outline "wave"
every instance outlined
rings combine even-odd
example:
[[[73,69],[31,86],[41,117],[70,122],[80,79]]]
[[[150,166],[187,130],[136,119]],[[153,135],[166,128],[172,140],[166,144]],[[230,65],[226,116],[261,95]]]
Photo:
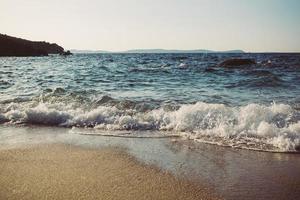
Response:
[[[138,132],[149,131],[147,137],[151,137],[151,133],[159,131],[163,136],[174,135],[179,135],[185,138],[197,141],[241,148],[269,151],[291,152],[300,151],[300,112],[294,109],[290,105],[284,104],[274,104],[270,105],[250,104],[245,106],[233,107],[227,106],[223,104],[211,104],[202,102],[181,105],[174,109],[169,109],[162,107],[144,111],[138,110],[133,107],[121,108],[117,106],[103,105],[87,108],[71,102],[67,103],[54,101],[48,102],[31,102],[0,104],[0,123],[19,124],[29,124],[68,127],[91,128],[94,130],[109,131],[112,135],[118,131],[130,131],[125,137],[131,137],[130,134],[134,134],[138,135]],[[104,102],[111,101],[107,97]]]

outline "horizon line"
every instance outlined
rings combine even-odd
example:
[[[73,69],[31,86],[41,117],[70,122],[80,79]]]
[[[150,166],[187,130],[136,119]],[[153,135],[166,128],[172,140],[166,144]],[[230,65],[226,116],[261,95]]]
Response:
[[[294,54],[300,53],[300,51],[248,51],[241,49],[236,49],[220,50],[202,49],[201,48],[197,49],[173,49],[155,48],[144,48],[146,49],[141,48],[137,48],[122,50],[111,50],[93,49],[81,49],[71,48],[68,50],[73,51],[80,51],[93,52],[98,53],[96,52],[103,53],[132,53],[129,51],[149,51],[153,50],[162,51],[192,51],[208,51],[205,53],[220,53],[224,52],[225,53],[229,53],[232,51],[242,51],[237,53],[296,53]],[[148,52],[144,52],[142,53],[146,53]],[[180,53],[182,52],[177,52]]]

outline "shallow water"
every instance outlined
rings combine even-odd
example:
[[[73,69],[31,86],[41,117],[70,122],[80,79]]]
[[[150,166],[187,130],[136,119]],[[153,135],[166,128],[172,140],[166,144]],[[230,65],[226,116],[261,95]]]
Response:
[[[179,136],[186,139],[226,146],[258,150],[283,152],[300,150],[300,54],[77,54],[69,57],[56,56],[19,58],[14,57],[6,58],[0,58],[0,124],[46,125],[72,128],[75,132],[77,127],[86,128],[85,133],[131,137],[169,137]],[[254,58],[258,63],[252,67],[226,69],[219,67],[218,63],[233,57]]]
[[[11,126],[0,126],[0,149],[18,148],[31,147],[35,145],[60,143],[80,146],[86,148],[99,148],[111,146],[125,149],[139,160],[148,164],[154,165],[166,170],[173,172],[176,176],[182,177],[194,181],[199,181],[203,184],[211,187],[216,190],[216,193],[227,199],[237,200],[268,199],[280,200],[283,199],[298,199],[300,192],[300,173],[299,169],[300,163],[300,158],[299,154],[284,153],[274,153],[253,151],[238,149],[226,148],[215,145],[210,145],[180,138],[135,138],[113,137],[106,137],[91,135],[84,135],[78,134],[67,128],[32,126],[17,127]]]

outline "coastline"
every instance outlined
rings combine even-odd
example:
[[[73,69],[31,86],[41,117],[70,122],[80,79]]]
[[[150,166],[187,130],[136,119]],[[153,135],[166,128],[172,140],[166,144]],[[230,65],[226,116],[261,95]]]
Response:
[[[170,173],[151,166],[140,163],[136,159],[117,148],[110,147],[99,149],[84,148],[71,145],[55,144],[45,144],[24,148],[20,148],[4,150],[0,150],[0,199],[219,199],[207,189],[199,184],[176,177]]]

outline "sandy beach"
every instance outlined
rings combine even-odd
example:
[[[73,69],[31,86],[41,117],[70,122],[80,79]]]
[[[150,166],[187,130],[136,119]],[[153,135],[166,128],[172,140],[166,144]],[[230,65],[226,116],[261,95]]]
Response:
[[[189,182],[178,178],[167,172],[164,172],[155,167],[145,165],[140,163],[120,149],[113,148],[93,149],[83,148],[69,145],[55,144],[49,145],[40,145],[35,147],[4,150],[0,150],[0,199],[218,199],[209,190],[198,183]]]
[[[61,1],[45,0],[0,0],[0,200],[216,200],[300,200],[300,11],[300,0],[271,1],[195,0],[186,1],[164,0],[95,0],[83,1],[65,0]]]

